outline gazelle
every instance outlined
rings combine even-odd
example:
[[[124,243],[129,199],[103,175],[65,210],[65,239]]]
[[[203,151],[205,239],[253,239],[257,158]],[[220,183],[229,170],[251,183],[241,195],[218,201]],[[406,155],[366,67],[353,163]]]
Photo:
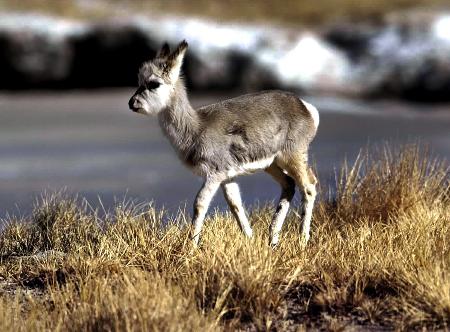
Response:
[[[183,78],[179,75],[188,45],[186,41],[182,41],[172,53],[166,42],[154,59],[144,63],[139,71],[138,77],[139,87],[128,103],[132,111],[147,115],[157,115],[161,128],[178,154],[179,158],[196,174],[204,178],[204,184],[195,198],[193,218],[193,241],[197,246],[205,216],[211,201],[218,188],[222,187],[226,200],[242,231],[248,237],[252,237],[252,229],[243,207],[238,184],[234,181],[237,176],[263,170],[270,174],[281,186],[282,193],[271,224],[270,235],[270,242],[273,247],[278,243],[281,229],[295,192],[295,183],[299,187],[303,200],[302,237],[307,242],[309,238],[311,218],[316,192],[316,178],[308,164],[308,148],[317,131],[320,117],[316,108],[291,93],[282,91],[266,91],[245,95],[196,109],[192,107],[188,99]]]

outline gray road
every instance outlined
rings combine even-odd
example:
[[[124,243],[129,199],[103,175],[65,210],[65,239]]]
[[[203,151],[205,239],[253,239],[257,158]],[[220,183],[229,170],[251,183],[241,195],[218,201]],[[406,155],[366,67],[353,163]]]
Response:
[[[107,208],[113,204],[115,196],[120,201],[124,196],[141,201],[154,201],[157,207],[165,206],[174,212],[183,203],[190,205],[201,182],[179,163],[170,147],[163,137],[155,119],[134,114],[127,110],[127,102],[132,89],[119,90],[36,93],[0,93],[0,218],[9,214],[22,215],[30,213],[34,199],[44,191],[65,190],[87,197],[94,206],[98,205],[97,197],[101,198]],[[419,139],[428,144],[435,153],[448,159],[450,155],[450,105],[433,106],[433,110],[425,110],[421,107],[392,102],[357,103],[331,99],[311,98],[321,112],[320,129],[311,150],[313,160],[317,163],[321,181],[326,182],[333,177],[333,171],[346,157],[352,162],[360,149],[369,143],[374,144],[390,141],[395,144]],[[241,178],[243,195],[247,204],[276,199],[280,191],[269,177],[263,174]],[[198,96],[193,98],[193,105],[198,106],[224,97]],[[214,206],[224,206],[222,195],[217,195]]]

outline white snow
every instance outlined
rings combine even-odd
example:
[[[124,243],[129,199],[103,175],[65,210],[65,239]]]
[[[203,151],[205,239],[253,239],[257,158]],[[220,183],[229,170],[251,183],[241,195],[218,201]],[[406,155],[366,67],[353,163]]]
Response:
[[[443,41],[450,42],[450,15],[441,15],[436,19],[432,25],[432,31],[435,37]]]
[[[80,34],[84,33],[88,29],[87,25],[81,22],[39,14],[32,13],[15,13],[1,14],[0,12],[0,30],[5,31],[23,31],[45,36],[56,39]]]
[[[230,67],[230,53],[236,52],[249,57],[253,67],[249,69],[263,72],[273,76],[282,85],[318,91],[349,92],[357,90],[368,90],[393,72],[397,68],[401,68],[401,79],[407,81],[416,75],[416,69],[420,67],[426,59],[438,60],[445,64],[450,63],[450,13],[438,13],[423,29],[405,36],[400,29],[401,25],[394,22],[384,28],[374,37],[369,40],[368,55],[365,60],[355,64],[344,52],[326,42],[319,34],[302,30],[297,31],[269,25],[236,23],[226,24],[203,19],[172,16],[162,17],[153,17],[137,16],[109,20],[115,24],[135,27],[148,36],[149,40],[161,44],[166,41],[173,45],[185,39],[189,42],[190,51],[201,64],[205,76],[220,79]],[[88,22],[72,20],[37,14],[3,13],[0,17],[0,31],[23,31],[44,36],[50,40],[57,41],[89,31],[94,25]]]

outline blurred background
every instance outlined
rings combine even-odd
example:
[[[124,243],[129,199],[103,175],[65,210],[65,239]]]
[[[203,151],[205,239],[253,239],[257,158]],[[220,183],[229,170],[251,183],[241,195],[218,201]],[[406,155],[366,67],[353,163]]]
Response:
[[[362,148],[420,142],[439,158],[450,158],[450,4],[445,0],[358,0],[239,1],[199,0],[195,1],[57,0],[0,0],[0,218],[30,214],[35,199],[42,193],[63,190],[86,197],[93,208],[110,209],[116,201],[154,202],[157,207],[165,207],[172,213],[187,204],[188,210],[202,182],[183,167],[164,138],[155,119],[134,114],[128,110],[127,103],[137,84],[137,71],[142,62],[152,58],[165,40],[174,46],[184,38],[190,43],[183,70],[193,105],[200,106],[248,92],[274,88],[291,90],[318,107],[322,117],[319,132],[310,150],[323,187],[332,183],[335,173],[345,159],[353,162]],[[250,205],[277,199],[280,189],[267,175],[260,174],[240,179],[245,203]],[[212,206],[222,208],[226,205],[220,193]]]

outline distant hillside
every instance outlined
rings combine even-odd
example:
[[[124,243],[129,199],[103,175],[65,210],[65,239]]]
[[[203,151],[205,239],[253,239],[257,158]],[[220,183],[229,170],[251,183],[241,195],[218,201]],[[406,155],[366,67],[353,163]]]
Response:
[[[269,88],[283,88],[317,94],[327,94],[364,97],[397,97],[425,101],[444,101],[450,99],[450,12],[410,11],[384,16],[380,22],[344,23],[329,24],[321,28],[281,27],[276,25],[253,23],[219,23],[213,20],[174,16],[122,15],[97,20],[72,19],[33,13],[0,13],[0,89],[37,89],[86,88],[136,85],[136,74],[142,62],[150,59],[165,40],[174,45],[185,38],[190,44],[184,71],[190,90],[257,90]]]

